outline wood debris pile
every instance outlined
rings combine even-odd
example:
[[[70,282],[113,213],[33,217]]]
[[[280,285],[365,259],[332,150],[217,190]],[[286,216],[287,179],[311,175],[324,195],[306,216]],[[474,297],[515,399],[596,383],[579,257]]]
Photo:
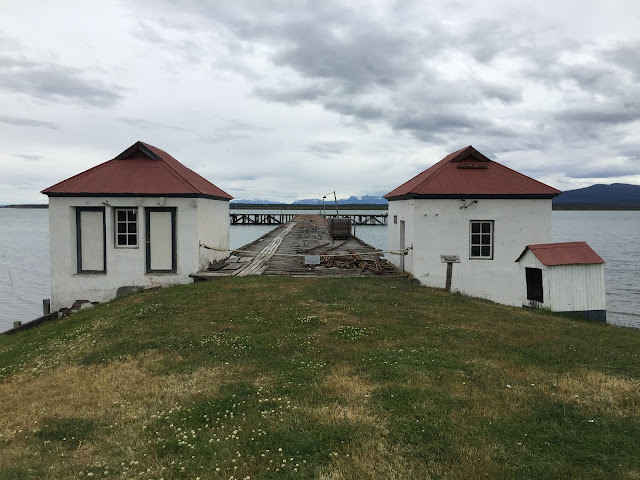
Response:
[[[379,256],[372,258],[364,258],[353,250],[349,250],[349,254],[337,256],[329,254],[328,250],[321,253],[321,265],[327,267],[334,267],[346,269],[350,269],[368,271],[379,274],[395,272],[395,268],[384,259]]]

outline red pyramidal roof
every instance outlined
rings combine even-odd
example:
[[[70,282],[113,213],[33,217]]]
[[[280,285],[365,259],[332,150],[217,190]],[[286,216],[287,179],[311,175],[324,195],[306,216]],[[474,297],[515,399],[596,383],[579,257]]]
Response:
[[[581,242],[571,242],[528,245],[516,261],[517,262],[521,259],[529,249],[543,265],[550,266],[580,264],[602,264],[606,262],[585,242]]]
[[[98,165],[50,187],[40,192],[50,196],[89,196],[104,195],[127,196],[170,196],[201,197],[225,200],[232,200],[231,196],[179,162],[165,151],[145,143],[139,141],[113,159]]]
[[[470,145],[446,156],[442,160],[398,187],[384,196],[389,200],[398,200],[410,198],[461,198],[465,197],[486,198],[551,198],[561,193],[560,191],[493,161],[486,157]]]

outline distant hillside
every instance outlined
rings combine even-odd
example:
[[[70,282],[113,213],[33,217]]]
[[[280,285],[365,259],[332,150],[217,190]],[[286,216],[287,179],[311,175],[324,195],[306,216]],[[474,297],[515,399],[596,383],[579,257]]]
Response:
[[[0,205],[0,208],[15,208],[34,209],[48,209],[49,205],[47,204],[11,204],[7,205]]]
[[[596,209],[600,208],[605,209],[640,209],[640,185],[615,183],[610,185],[598,184],[589,187],[566,191],[553,199],[553,205],[555,209]]]

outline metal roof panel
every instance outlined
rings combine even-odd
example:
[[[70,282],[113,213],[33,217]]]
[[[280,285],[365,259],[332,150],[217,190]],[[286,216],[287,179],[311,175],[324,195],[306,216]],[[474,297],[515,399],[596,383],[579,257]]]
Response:
[[[528,245],[521,254],[516,261],[517,262],[521,259],[529,249],[543,265],[548,266],[568,265],[579,264],[602,264],[606,262],[585,242],[581,242],[571,242]]]

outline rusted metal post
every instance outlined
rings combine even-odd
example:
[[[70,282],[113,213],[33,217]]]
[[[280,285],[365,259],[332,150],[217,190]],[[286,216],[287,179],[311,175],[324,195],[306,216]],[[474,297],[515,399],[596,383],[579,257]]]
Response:
[[[451,291],[452,273],[453,263],[451,262],[447,262],[446,284],[445,287],[446,291],[449,292]]]
[[[51,311],[50,299],[43,299],[43,315],[48,315],[52,312]]]

